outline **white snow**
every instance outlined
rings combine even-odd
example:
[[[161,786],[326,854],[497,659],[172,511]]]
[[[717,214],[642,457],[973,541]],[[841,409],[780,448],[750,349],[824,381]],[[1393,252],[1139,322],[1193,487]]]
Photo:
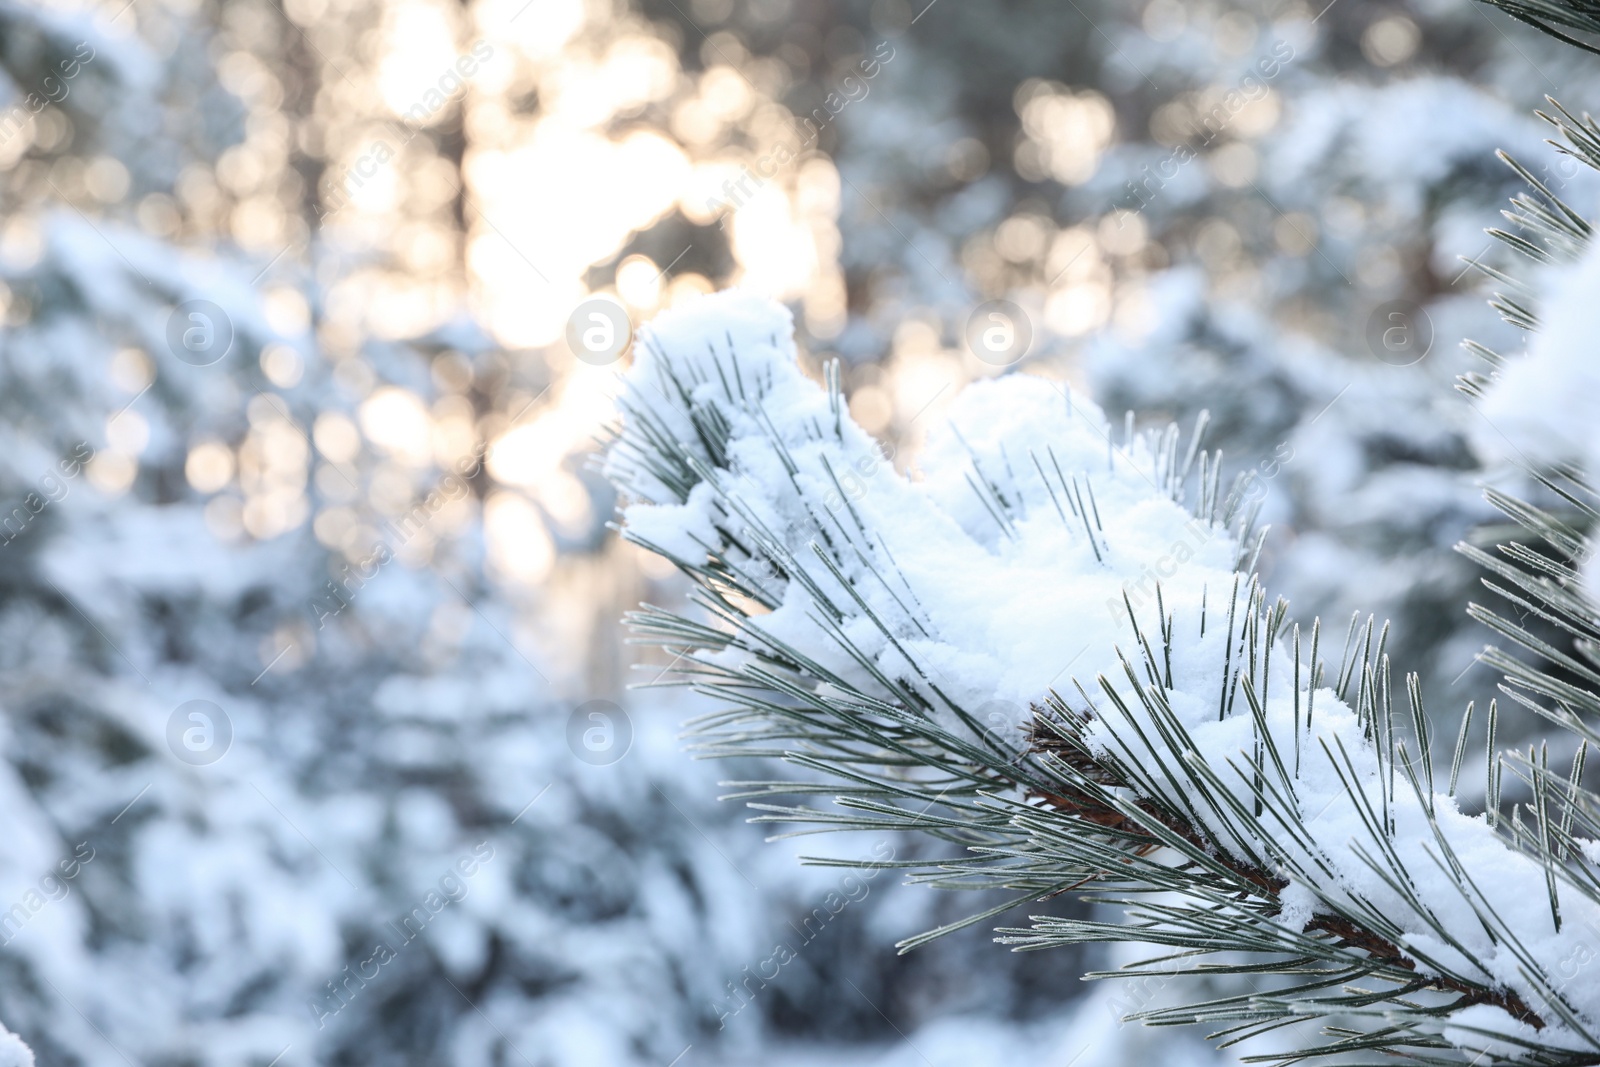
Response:
[[[1485,419],[1476,436],[1476,445],[1483,454],[1506,462],[1546,464],[1575,461],[1588,471],[1600,470],[1600,360],[1596,359],[1594,339],[1600,327],[1600,242],[1593,242],[1575,263],[1544,267],[1535,278],[1534,287],[1541,297],[1538,305],[1539,329],[1531,335],[1526,355],[1508,360],[1479,406]],[[1585,586],[1591,598],[1600,599],[1600,570],[1592,561],[1585,566]]]
[[[1439,182],[1455,168],[1484,165],[1484,145],[1496,145],[1533,164],[1549,156],[1540,141],[1541,130],[1532,121],[1485,90],[1450,76],[1422,76],[1374,86],[1344,81],[1294,101],[1295,112],[1284,135],[1273,143],[1265,171],[1277,188],[1306,187],[1333,156],[1343,155],[1372,191],[1409,218],[1421,214],[1429,186]]]
[[[1243,693],[1218,719],[1237,545],[1226,531],[1199,521],[1159,488],[1155,459],[1141,439],[1126,448],[1095,406],[1047,379],[1018,374],[968,387],[919,461],[926,480],[915,483],[885,466],[842,497],[829,474],[874,453],[872,441],[797,368],[787,311],[754,297],[730,291],[677,307],[647,327],[627,379],[628,397],[684,442],[697,438],[665,375],[669,368],[690,391],[696,411],[716,409],[732,428],[725,463],[684,502],[653,477],[632,479],[639,500],[625,510],[627,527],[697,563],[717,524],[747,543],[776,540],[846,614],[841,629],[887,678],[912,678],[926,696],[934,686],[967,709],[998,700],[1019,710],[1055,691],[1082,708],[1073,678],[1097,698],[1091,737],[1105,751],[1144,746],[1109,710],[1093,681],[1102,674],[1127,691],[1117,649],[1137,663],[1133,629],[1118,606],[1125,591],[1147,636],[1156,634],[1155,573],[1174,626],[1169,702],[1202,759],[1251,804],[1241,769],[1249,768],[1256,730]],[[1308,850],[1285,838],[1265,843],[1208,813],[1205,834],[1240,861],[1280,849],[1306,871],[1325,864],[1332,877],[1295,881],[1284,902],[1292,926],[1335,903],[1359,902],[1408,933],[1404,949],[1424,973],[1448,972],[1515,990],[1531,1006],[1542,1000],[1524,972],[1530,961],[1563,993],[1593,1033],[1600,1029],[1600,983],[1561,980],[1571,929],[1600,924],[1600,908],[1572,890],[1560,893],[1565,935],[1552,922],[1542,868],[1507,847],[1481,817],[1468,817],[1445,795],[1430,797],[1441,833],[1488,903],[1528,954],[1521,960],[1503,936],[1491,937],[1443,865],[1426,809],[1399,770],[1390,776],[1353,710],[1326,687],[1316,691],[1314,726],[1304,728],[1309,632],[1298,676],[1285,641],[1272,653],[1267,684],[1258,665],[1254,681],[1273,740],[1300,768],[1272,784],[1292,795],[1315,840]],[[818,623],[816,602],[801,582],[769,581],[777,608],[755,619],[759,630],[790,643],[866,692],[883,692]],[[1388,845],[1405,863],[1416,894],[1476,963],[1441,942],[1405,898],[1373,873],[1362,856],[1379,850],[1324,747],[1336,754],[1344,748],[1366,802],[1381,811],[1386,794],[1393,826]],[[849,585],[889,630],[883,633],[818,560],[813,541],[832,545]],[[607,465],[613,478],[628,479],[627,446],[641,444],[638,421],[628,421]],[[1153,788],[1173,796],[1190,786],[1167,779],[1153,759],[1139,760]],[[1542,1042],[1583,1044],[1546,1012]],[[1343,633],[1326,633],[1321,650],[1335,671]],[[1233,635],[1235,667],[1246,600],[1240,586]],[[1143,722],[1166,767],[1181,762]],[[1457,1028],[1463,1048],[1481,1049],[1484,1039]],[[1493,1019],[1478,1011],[1469,1024],[1480,1029]],[[1072,510],[1080,499],[1091,515],[1088,524]]]
[[[1481,445],[1488,454],[1503,458],[1523,457],[1543,463],[1578,459],[1593,469],[1600,456],[1600,360],[1595,360],[1594,339],[1600,326],[1600,304],[1594,297],[1600,290],[1600,243],[1593,244],[1575,264],[1545,268],[1540,281],[1539,330],[1531,335],[1526,357],[1510,359],[1480,407],[1491,426],[1482,430]]]
[[[34,1067],[35,1059],[31,1049],[16,1035],[0,1026],[0,1067]]]

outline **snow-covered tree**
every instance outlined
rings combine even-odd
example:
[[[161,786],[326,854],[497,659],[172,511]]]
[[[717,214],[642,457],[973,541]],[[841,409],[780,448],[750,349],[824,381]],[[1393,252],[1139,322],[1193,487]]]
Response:
[[[1258,168],[1267,194],[1312,217],[1341,181],[1347,199],[1402,193],[1380,223],[1386,234],[1452,232],[1500,187],[1478,143],[1525,148],[1493,121],[1466,130],[1440,173],[1369,176],[1370,154],[1339,149],[1352,117],[1405,95],[1329,91],[1333,80],[1441,71],[1439,105],[1487,107],[1461,80],[1524,93],[1521,48],[1563,81],[1572,70],[1455,2],[1390,11],[1031,0],[1003,8],[874,0],[832,4],[321,0],[55,5],[0,1],[0,371],[1,631],[8,839],[0,864],[0,911],[42,909],[0,954],[0,1015],[51,1063],[208,1062],[479,1062],[514,1048],[565,1062],[757,1057],[822,1034],[854,1043],[827,1056],[876,1060],[902,1029],[966,1062],[1013,1062],[1092,1039],[1102,1059],[1214,1062],[1202,1045],[1117,1024],[1117,1015],[1167,1002],[1164,977],[1133,978],[1061,1006],[1090,954],[994,955],[976,928],[903,959],[863,950],[961,917],[959,902],[872,879],[769,983],[759,972],[841,885],[839,872],[800,872],[711,797],[708,771],[675,760],[667,733],[680,705],[623,696],[613,608],[642,596],[672,604],[684,585],[603,535],[613,496],[581,455],[605,402],[604,371],[576,365],[558,335],[573,303],[609,291],[636,317],[734,280],[793,302],[806,359],[841,353],[859,420],[904,446],[942,417],[940,385],[990,370],[960,353],[962,325],[979,298],[1010,296],[1037,312],[1040,362],[1076,374],[1077,343],[1153,293],[1157,319],[1222,319],[1215,292],[1256,269],[1288,284],[1241,328],[1254,342],[1219,374],[1097,381],[1107,404],[1186,418],[1206,406],[1230,464],[1255,465],[1335,393],[1336,346],[1286,344],[1278,312],[1299,323],[1345,316],[1320,254],[1276,245],[1276,217],[1218,179],[1148,205],[1138,248],[1116,227],[1128,177],[1169,150],[1167,121],[1236,78],[1279,33],[1298,26],[1278,131],[1330,130],[1323,153]],[[1366,607],[1397,616],[1389,649],[1470,653],[1446,608],[1462,585],[1438,550],[1471,517],[1454,427],[1396,414],[1434,386],[1377,379],[1335,405],[1295,447],[1339,461],[1294,466],[1266,507],[1318,553],[1267,546],[1273,583],[1321,596],[1319,561],[1385,574]],[[573,754],[569,723],[591,698],[626,705],[636,737],[624,763],[593,767]],[[167,338],[178,304],[198,298],[223,309],[234,345],[214,366],[185,364]],[[169,747],[168,721],[194,698],[222,708],[233,735],[223,759],[195,768]],[[464,858],[478,864],[465,893],[390,961],[374,948]],[[1264,109],[1215,144],[1233,164],[1274,153]],[[1438,258],[1404,250],[1385,297]],[[1389,263],[1379,249],[1324,242],[1333,261]],[[1280,403],[1225,408],[1229,376]],[[1304,504],[1349,492],[1364,506],[1315,512]],[[1397,482],[1415,505],[1398,517],[1381,506]],[[978,709],[1001,724],[1022,709],[1001,699]],[[1346,125],[1297,111],[1324,98]],[[1389,562],[1373,543],[1392,537],[1412,553]],[[1088,234],[1097,247],[1059,275]],[[871,481],[840,470],[847,496]]]
[[[360,142],[383,107],[353,88],[372,73],[333,19],[307,40],[271,9],[135,10],[110,30],[95,19],[4,4],[0,40],[7,104],[25,112],[0,130],[5,199],[0,474],[0,662],[6,742],[0,773],[12,828],[0,857],[0,1016],[53,1064],[186,1063],[483,1063],[524,1051],[556,1063],[668,1063],[692,1043],[737,1061],[830,1029],[873,1061],[890,1023],[959,1017],[966,1042],[1045,1001],[1041,989],[1069,980],[1072,960],[990,964],[971,942],[919,961],[850,953],[862,940],[886,945],[941,910],[879,879],[832,913],[837,874],[798,871],[713,796],[712,772],[676,759],[674,703],[626,698],[612,623],[618,604],[672,593],[672,580],[638,573],[635,552],[601,540],[611,491],[581,460],[604,403],[605,368],[573,367],[563,350],[510,348],[466,313],[409,335],[391,320],[374,329],[365,300],[394,235],[412,238],[451,210],[429,196],[400,197],[406,225],[375,225],[367,204],[327,205],[292,132],[327,119],[335,142]],[[616,762],[581,760],[591,700],[633,737]],[[773,987],[754,977],[781,939],[804,949]],[[409,142],[408,179],[436,177],[431,134]],[[1003,1035],[1006,1048],[1039,1047],[1067,1024]],[[321,70],[360,103],[301,93]],[[190,328],[231,342],[197,356],[181,343]],[[185,738],[220,758],[192,765]]]
[[[1077,893],[1122,915],[1111,920],[1042,913],[1000,938],[1021,950],[1126,941],[1152,947],[1131,973],[1158,978],[1246,975],[1267,986],[1136,1013],[1152,1023],[1207,1023],[1233,1043],[1308,1023],[1326,1023],[1321,1039],[1294,1032],[1272,1055],[1284,1062],[1380,1049],[1426,1063],[1592,1063],[1600,1052],[1600,1003],[1588,967],[1600,935],[1600,798],[1582,785],[1587,743],[1600,740],[1593,609],[1578,575],[1595,492],[1572,458],[1586,455],[1588,421],[1538,420],[1531,401],[1579,382],[1588,222],[1535,181],[1513,215],[1529,234],[1501,238],[1539,260],[1574,260],[1531,360],[1467,384],[1543,434],[1542,462],[1519,452],[1525,476],[1554,502],[1543,507],[1494,490],[1488,498],[1534,539],[1470,553],[1522,621],[1479,607],[1474,614],[1536,658],[1488,652],[1518,710],[1539,713],[1572,738],[1570,767],[1552,765],[1550,743],[1510,754],[1499,747],[1500,705],[1466,706],[1452,741],[1437,746],[1419,678],[1391,657],[1388,624],[1324,632],[1265,591],[1255,569],[1263,538],[1247,475],[1227,485],[1198,425],[1135,434],[1115,429],[1095,405],[1048,378],[1019,373],[969,387],[919,459],[921,482],[897,473],[851,417],[833,365],[818,385],[798,370],[786,311],[733,292],[663,315],[641,338],[606,470],[630,496],[623,534],[693,577],[701,616],[647,607],[632,617],[635,628],[681,656],[685,679],[720,703],[696,731],[710,754],[782,757],[799,771],[793,780],[747,782],[741,792],[765,821],[943,840],[948,849],[894,861],[911,880],[949,889],[1006,888],[1015,899],[964,920],[979,924],[1023,903]],[[1600,170],[1600,128],[1563,112],[1557,121],[1575,158]],[[1514,324],[1535,325],[1532,297],[1509,294],[1498,302]],[[1475,814],[1456,798],[1464,774],[1483,781],[1486,810]],[[1530,612],[1568,637],[1560,648],[1525,621]],[[1527,799],[1503,806],[1508,768]],[[945,926],[902,942],[908,950],[949,932]],[[774,801],[823,796],[835,806]]]

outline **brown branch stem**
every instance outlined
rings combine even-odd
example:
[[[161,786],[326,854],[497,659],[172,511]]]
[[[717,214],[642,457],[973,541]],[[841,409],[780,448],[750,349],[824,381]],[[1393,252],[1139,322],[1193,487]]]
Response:
[[[1163,812],[1142,799],[1134,805],[1144,818],[1212,855],[1216,861],[1261,896],[1276,904],[1289,883],[1286,879],[1236,859],[1215,848],[1189,822]],[[1394,943],[1342,916],[1317,913],[1309,921],[1304,930],[1323,932],[1385,965],[1416,973],[1416,966]],[[1027,794],[1078,820],[1118,834],[1148,835],[1148,828],[1121,811],[1069,787],[1057,793],[1032,791]],[[1445,976],[1417,976],[1426,988],[1462,996],[1462,1005],[1483,1003],[1499,1007],[1514,1017],[1542,1031],[1546,1022],[1513,990],[1488,987]],[[1086,763],[1083,754],[1065,747],[1055,739],[1035,733],[1034,750],[1047,751],[1106,784],[1138,793],[1100,762]],[[1142,845],[1137,854],[1150,851],[1152,846]]]

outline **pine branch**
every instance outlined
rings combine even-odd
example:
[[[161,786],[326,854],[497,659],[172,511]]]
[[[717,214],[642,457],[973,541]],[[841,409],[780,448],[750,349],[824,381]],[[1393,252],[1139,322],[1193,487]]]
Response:
[[[1206,839],[1193,825],[1165,815],[1152,805],[1141,801],[1133,805],[1143,816],[1136,820],[1121,810],[1109,807],[1080,792],[1072,796],[1048,793],[1030,793],[1068,817],[1113,831],[1128,840],[1147,837],[1144,820],[1156,821],[1198,851],[1208,848]],[[1331,914],[1314,914],[1304,929],[1309,932],[1323,932],[1336,939],[1336,948],[1355,948],[1375,965],[1373,974],[1382,969],[1416,972],[1416,963],[1392,942],[1340,916]],[[1456,1007],[1482,1003],[1496,1006],[1537,1029],[1544,1029],[1545,1022],[1516,992],[1487,989],[1482,985],[1463,982],[1448,976],[1431,976],[1409,983],[1407,993],[1427,989],[1460,994]],[[1279,896],[1293,883],[1261,867],[1254,867],[1223,856],[1217,858],[1240,882],[1280,909]],[[1076,766],[1083,771],[1099,773],[1104,784],[1131,790],[1132,783],[1106,775],[1100,765],[1079,759]],[[1067,748],[1043,734],[1033,739],[1036,751],[1056,753],[1059,759]],[[1029,931],[1003,929],[1003,942],[1027,947]],[[1071,888],[1081,888],[1094,879],[1085,879]]]
[[[903,951],[1022,903],[1070,893],[1123,912],[1123,923],[1036,915],[1001,938],[1020,950],[1099,941],[1138,941],[1195,955],[1194,975],[1272,974],[1284,984],[1275,991],[1165,1011],[1151,1022],[1234,1020],[1250,1035],[1310,1018],[1329,1022],[1329,1044],[1280,1053],[1283,1062],[1371,1047],[1446,1062],[1575,1064],[1600,1062],[1600,995],[1563,974],[1560,923],[1600,923],[1600,888],[1577,860],[1594,807],[1569,789],[1534,806],[1533,822],[1465,816],[1453,800],[1464,740],[1459,740],[1448,793],[1435,793],[1426,715],[1413,679],[1409,737],[1392,699],[1386,627],[1353,622],[1336,675],[1318,659],[1320,623],[1312,623],[1309,660],[1285,602],[1270,600],[1248,571],[1259,536],[1242,491],[1220,492],[1220,461],[1193,442],[1180,469],[1175,428],[1114,439],[1100,412],[1045,381],[1014,376],[969,389],[958,402],[951,433],[927,446],[922,483],[898,476],[844,411],[832,371],[824,392],[798,374],[782,309],[728,293],[662,318],[640,343],[607,471],[632,497],[623,532],[689,573],[710,624],[647,608],[634,624],[671,644],[696,688],[721,706],[693,726],[702,753],[783,758],[802,780],[735,783],[762,821],[819,830],[906,831],[944,842],[945,849],[903,868],[911,881],[948,889],[1005,889],[1010,902],[902,943]],[[1361,1031],[1332,1024],[1378,1007],[1384,1021]],[[1542,762],[1527,771],[1542,790],[1557,788]],[[832,809],[775,800],[832,797]],[[1501,761],[1486,765],[1493,793]]]
[[[1562,42],[1590,53],[1600,55],[1600,47],[1571,33],[1600,36],[1600,5],[1588,0],[1480,0]]]

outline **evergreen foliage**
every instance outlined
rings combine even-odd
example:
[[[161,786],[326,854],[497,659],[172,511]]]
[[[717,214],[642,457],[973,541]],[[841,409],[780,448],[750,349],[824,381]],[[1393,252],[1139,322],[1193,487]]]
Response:
[[[1481,0],[1556,39],[1600,56],[1600,46],[1585,38],[1600,34],[1600,6],[1587,0]]]
[[[679,656],[685,680],[721,705],[693,726],[705,754],[781,757],[800,771],[798,780],[739,783],[759,820],[820,830],[911,831],[947,842],[946,853],[897,862],[910,880],[945,889],[1007,889],[1009,902],[903,942],[904,950],[1024,904],[1072,892],[1122,914],[1118,919],[1034,915],[999,938],[1020,951],[1101,941],[1154,945],[1136,976],[1237,974],[1266,980],[1266,989],[1142,1013],[1149,1024],[1205,1024],[1228,1045],[1306,1022],[1323,1023],[1322,1038],[1276,1050],[1275,1062],[1383,1053],[1422,1063],[1600,1063],[1600,1028],[1589,965],[1600,930],[1600,879],[1595,872],[1600,799],[1582,783],[1588,742],[1600,740],[1600,633],[1579,581],[1596,494],[1582,469],[1525,467],[1541,503],[1491,489],[1487,499],[1526,533],[1491,553],[1463,545],[1510,612],[1474,605],[1473,615],[1520,649],[1486,651],[1509,699],[1575,736],[1571,765],[1553,767],[1548,743],[1521,754],[1497,749],[1500,703],[1464,709],[1453,742],[1435,745],[1418,681],[1387,657],[1388,626],[1352,618],[1336,660],[1319,620],[1299,624],[1252,573],[1262,541],[1241,480],[1226,492],[1198,425],[1113,438],[1097,411],[1067,395],[1055,428],[1029,408],[1039,379],[956,419],[955,446],[933,449],[921,488],[870,462],[868,493],[851,492],[848,465],[873,445],[850,421],[831,366],[824,395],[800,380],[773,315],[720,297],[645,334],[607,470],[634,499],[623,533],[689,574],[710,622],[647,606],[630,619],[639,633]],[[1025,553],[1051,508],[1077,552],[1049,577],[1029,576],[1032,594],[1093,614],[1089,561],[1116,576],[1125,610],[1092,621],[1115,666],[1098,674],[1052,660],[1071,684],[1040,686],[1020,737],[985,722],[983,696],[1013,681],[963,674],[962,654],[988,654],[1027,674],[1017,650],[947,646],[949,590]],[[1507,214],[1522,232],[1493,235],[1541,264],[1577,258],[1591,225],[1515,161],[1530,189]],[[1150,558],[1116,544],[1131,509],[1148,519],[1155,502],[1185,509],[1197,545],[1150,595]],[[943,536],[926,498],[961,525],[973,574],[902,559],[922,541]],[[1552,104],[1567,153],[1600,170],[1600,128]],[[1535,327],[1537,301],[1529,286],[1498,270],[1497,306],[1513,324]],[[1464,774],[1482,774],[1488,810],[1468,817],[1454,800]],[[1239,722],[1232,752],[1195,705],[1202,682],[1219,723]],[[1465,391],[1481,395],[1505,359],[1479,346],[1492,372],[1463,379]],[[1217,542],[1226,544],[1227,565],[1203,574]],[[959,478],[971,492],[964,511],[949,486]],[[1013,415],[983,437],[983,417]],[[1505,803],[1509,769],[1523,799]]]

